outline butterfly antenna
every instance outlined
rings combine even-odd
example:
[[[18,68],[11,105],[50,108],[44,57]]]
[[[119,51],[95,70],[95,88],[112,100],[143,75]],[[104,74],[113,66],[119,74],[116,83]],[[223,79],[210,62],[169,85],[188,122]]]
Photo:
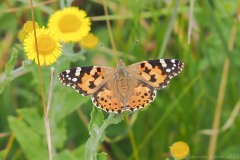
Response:
[[[139,42],[139,40],[136,40],[129,50],[126,55],[128,55]]]
[[[127,53],[125,57],[125,59],[127,59],[127,55],[131,53],[134,48],[139,42],[139,40],[136,40],[132,45],[128,52]],[[126,62],[126,61],[125,60],[125,62]]]
[[[103,46],[100,42],[98,45],[99,47],[103,47]]]

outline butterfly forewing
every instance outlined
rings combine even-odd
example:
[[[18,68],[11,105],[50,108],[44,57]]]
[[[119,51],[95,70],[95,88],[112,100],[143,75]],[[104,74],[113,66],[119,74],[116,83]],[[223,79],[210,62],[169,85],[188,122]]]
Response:
[[[95,92],[111,78],[113,73],[114,73],[114,69],[109,67],[93,66],[88,66],[86,67],[79,67],[67,70],[66,70],[58,75],[58,77],[61,82],[62,83],[67,86],[71,86],[73,88],[79,93],[85,96],[93,94]]]
[[[133,77],[140,80],[141,81],[143,81],[153,87],[157,89],[161,89],[167,86],[167,85],[171,79],[173,77],[179,74],[182,70],[184,66],[184,65],[181,61],[174,59],[161,59],[157,60],[151,60],[139,62],[131,65],[127,67],[129,69],[128,70]]]

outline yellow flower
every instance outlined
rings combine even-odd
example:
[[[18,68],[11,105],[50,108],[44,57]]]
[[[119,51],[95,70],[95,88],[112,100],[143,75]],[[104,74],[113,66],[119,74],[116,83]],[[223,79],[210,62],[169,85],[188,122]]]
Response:
[[[28,33],[31,33],[33,30],[33,22],[32,21],[28,21],[23,25],[22,29],[18,32],[18,40],[19,38],[20,42],[24,42],[24,40]],[[37,22],[35,22],[35,27],[36,29],[40,27],[39,26]]]
[[[21,41],[19,42],[23,42],[27,34],[22,28],[18,33],[18,39]]]
[[[61,40],[65,42],[79,42],[84,36],[88,35],[89,32],[91,28],[90,27],[91,24],[90,19],[89,17],[85,17],[87,16],[85,11],[81,10],[80,10],[76,7],[71,7],[60,10],[54,13],[50,18],[48,24],[49,29],[50,29],[55,32],[56,36]]]
[[[98,37],[91,33],[90,32],[87,36],[83,37],[83,39],[79,42],[82,47],[85,48],[94,48],[98,45],[99,39],[98,41]]]
[[[36,33],[38,49],[39,55],[40,65],[49,65],[55,62],[60,55],[61,55],[61,51],[62,47],[59,40],[57,39],[56,38],[54,34],[48,29],[43,27],[44,28],[40,28],[36,29]],[[38,64],[36,47],[35,43],[34,32],[33,32],[29,34],[28,34],[24,41],[24,49],[28,58],[28,59],[33,60]]]
[[[175,159],[179,159],[178,160],[186,158],[189,153],[189,146],[185,143],[180,141],[175,143],[170,147],[171,156],[172,155]]]
[[[33,21],[28,21],[24,24],[23,29],[26,33],[31,33],[32,32],[34,28],[33,27]],[[34,22],[35,26],[35,29],[39,28],[39,26],[37,22]]]

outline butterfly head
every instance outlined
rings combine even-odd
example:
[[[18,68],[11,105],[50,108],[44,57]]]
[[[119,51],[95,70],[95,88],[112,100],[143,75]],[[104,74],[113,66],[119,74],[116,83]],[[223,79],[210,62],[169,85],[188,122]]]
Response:
[[[116,69],[115,75],[117,76],[115,77],[122,78],[126,78],[127,76],[127,71],[125,65],[125,64],[121,58],[118,63],[118,65]]]
[[[119,59],[118,66],[118,67],[123,66],[125,67],[125,64],[123,60],[121,59]]]

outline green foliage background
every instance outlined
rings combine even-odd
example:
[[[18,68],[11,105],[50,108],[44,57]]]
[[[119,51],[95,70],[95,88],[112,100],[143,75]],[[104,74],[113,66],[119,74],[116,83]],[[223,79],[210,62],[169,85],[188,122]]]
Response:
[[[175,141],[184,141],[190,146],[190,156],[207,156],[210,145],[210,135],[200,134],[199,131],[212,128],[217,104],[222,101],[222,110],[217,115],[220,119],[220,128],[232,117],[233,123],[225,130],[218,135],[215,155],[226,157],[236,154],[240,157],[240,148],[239,129],[240,119],[238,111],[235,107],[240,99],[240,72],[240,35],[239,31],[240,5],[237,0],[171,1],[158,1],[154,0],[148,1],[135,0],[127,1],[115,0],[106,2],[108,8],[110,21],[117,52],[112,50],[107,27],[102,1],[74,1],[73,5],[78,6],[87,12],[92,19],[92,32],[97,35],[102,46],[91,50],[76,51],[71,44],[64,45],[63,54],[53,66],[55,68],[53,92],[50,114],[49,115],[54,159],[59,160],[92,159],[90,158],[107,159],[148,159],[157,160],[171,157],[168,149]],[[17,40],[17,35],[24,22],[31,19],[30,10],[26,8],[30,2],[13,0],[0,2],[0,92],[0,159],[8,159],[15,160],[24,159],[39,160],[48,159],[48,154],[41,97],[39,78],[36,64],[29,62],[24,53],[22,44]],[[166,58],[174,58],[179,59],[185,63],[185,67],[182,73],[173,79],[166,89],[158,91],[155,101],[145,110],[123,115],[110,115],[98,109],[94,108],[89,97],[82,97],[72,89],[61,84],[57,78],[57,74],[72,67],[91,65],[99,65],[116,66],[117,59],[123,57],[128,64],[149,59]],[[65,5],[63,1],[57,1],[43,6],[39,1],[35,11],[35,19],[42,26],[47,24],[48,17],[58,9]],[[48,100],[50,66],[42,67],[45,95]],[[189,45],[188,36],[190,15],[190,7],[193,11],[193,26]],[[229,59],[230,68],[223,77],[224,66]],[[225,77],[227,81],[224,89],[220,91],[220,85]],[[130,50],[137,39],[140,43]],[[222,92],[224,97],[218,98]],[[232,113],[238,115],[233,118]],[[14,12],[9,8],[15,8]],[[192,8],[189,3],[193,3]]]

